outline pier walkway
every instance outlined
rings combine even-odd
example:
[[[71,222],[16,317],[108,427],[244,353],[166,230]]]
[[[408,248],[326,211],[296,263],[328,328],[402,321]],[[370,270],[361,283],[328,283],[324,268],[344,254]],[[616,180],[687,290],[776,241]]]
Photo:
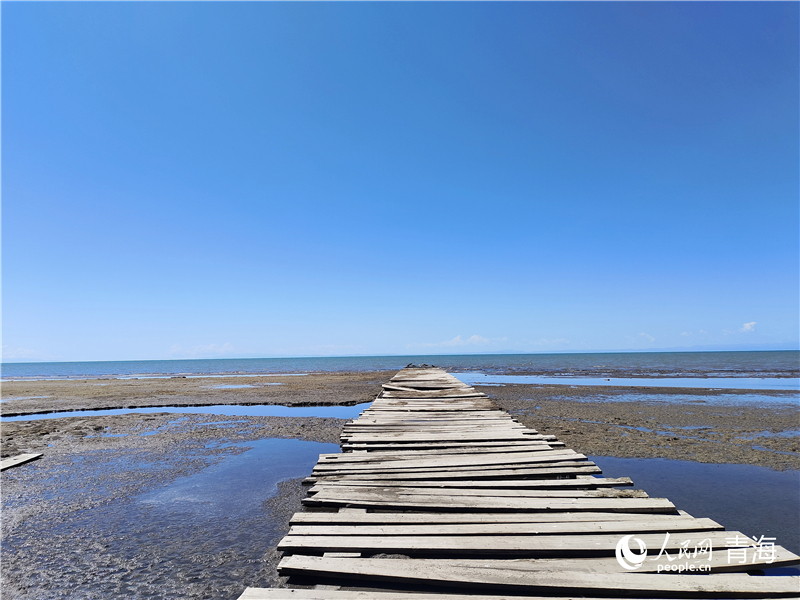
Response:
[[[792,575],[763,577],[760,570],[800,564],[800,557],[767,540],[756,541],[706,518],[697,518],[677,509],[667,498],[651,498],[643,491],[630,489],[630,478],[600,478],[601,470],[584,456],[551,437],[525,427],[497,408],[489,398],[439,369],[408,367],[392,378],[368,410],[344,427],[341,454],[323,454],[306,483],[312,485],[303,503],[308,510],[294,514],[289,532],[277,547],[285,554],[278,568],[294,588],[248,588],[239,600],[329,599],[348,600],[433,600],[523,598],[759,598],[800,596],[800,578]]]

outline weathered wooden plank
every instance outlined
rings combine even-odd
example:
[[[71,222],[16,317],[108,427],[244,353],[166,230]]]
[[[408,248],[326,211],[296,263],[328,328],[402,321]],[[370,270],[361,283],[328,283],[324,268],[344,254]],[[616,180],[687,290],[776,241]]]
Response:
[[[516,523],[444,524],[401,524],[393,523],[377,525],[332,525],[328,523],[316,525],[292,525],[288,535],[334,535],[339,536],[354,535],[419,536],[442,535],[551,535],[574,534],[611,533],[637,534],[647,532],[687,532],[723,530],[723,526],[710,519],[681,518],[670,520],[648,519],[594,522],[588,521],[541,523]]]
[[[405,591],[396,592],[386,591],[318,590],[279,588],[247,588],[237,600],[509,600],[508,595],[487,595],[413,592]],[[582,600],[585,596],[578,597],[563,597],[519,596],[515,595],[513,600]],[[621,599],[606,598],[603,600],[619,600]]]
[[[797,596],[800,585],[800,577],[752,577],[743,573],[674,576],[648,573],[612,573],[572,571],[527,571],[473,568],[460,566],[433,566],[430,561],[371,559],[332,559],[308,556],[287,556],[280,562],[279,569],[282,574],[298,573],[409,584],[413,583],[468,589],[478,591],[503,591],[521,593],[607,592],[640,594],[649,597],[672,597],[677,594],[693,597],[720,596],[750,598],[785,597]]]
[[[341,508],[338,512],[297,512],[291,519],[291,524],[393,524],[407,525],[416,524],[484,524],[491,523],[502,524],[527,523],[600,522],[639,521],[645,519],[649,522],[659,521],[669,523],[692,517],[687,514],[649,514],[616,512],[558,512],[554,513],[540,512],[484,512],[478,513],[458,512],[358,512]]]
[[[474,469],[470,468],[458,469],[428,470],[417,470],[405,472],[395,472],[381,474],[381,480],[426,480],[430,481],[442,479],[489,479],[522,477],[529,478],[550,479],[554,476],[560,475],[567,476],[579,475],[602,474],[601,469],[587,461],[555,463],[542,463],[542,467],[530,467],[510,469],[497,468],[487,469]],[[355,473],[347,476],[356,479],[374,479],[374,474],[361,474]],[[326,472],[321,472],[318,477],[324,477]],[[338,476],[335,472],[329,475]]]
[[[555,489],[578,488],[591,489],[609,487],[632,486],[633,482],[628,478],[603,478],[587,477],[571,479],[541,479],[473,480],[454,480],[414,481],[413,486],[417,488],[437,488],[441,489],[460,488],[487,489],[495,490],[506,489]],[[358,486],[401,487],[410,485],[408,480],[387,480],[383,478],[378,482],[373,479],[357,479],[347,476],[336,477],[332,476],[319,479],[322,484],[329,486]]]
[[[605,489],[596,490],[574,489],[531,489],[527,488],[511,489],[487,489],[457,488],[443,489],[428,487],[414,487],[382,486],[379,482],[375,482],[371,488],[364,486],[330,485],[322,482],[317,484],[308,490],[309,494],[321,494],[326,497],[347,496],[352,497],[353,493],[360,493],[367,492],[375,496],[384,495],[392,499],[402,496],[435,496],[445,498],[480,497],[499,498],[548,497],[552,498],[561,497],[643,498],[648,497],[643,490],[627,490]]]
[[[564,534],[556,536],[544,535],[447,535],[425,536],[403,535],[293,535],[289,533],[278,545],[279,550],[295,553],[344,552],[359,551],[363,553],[395,553],[407,555],[502,556],[518,556],[551,558],[566,557],[613,556],[620,538],[619,534]],[[740,548],[754,547],[754,542],[739,532],[702,531],[698,532],[684,532],[679,536],[667,536],[663,534],[642,533],[635,536],[651,548],[663,548],[667,551],[679,552],[688,538],[690,547],[708,541],[716,548],[724,548],[727,541],[738,535],[744,540]]]
[[[528,461],[524,463],[480,465],[455,465],[420,467],[414,467],[398,465],[394,467],[350,468],[344,465],[338,469],[321,469],[313,471],[314,477],[354,475],[373,475],[389,476],[397,474],[416,474],[420,476],[447,473],[454,475],[462,475],[478,472],[492,471],[509,476],[516,474],[535,475],[541,470],[560,467],[583,467],[588,468],[594,466],[592,462],[580,459],[572,461],[563,460],[557,461]]]
[[[320,454],[320,461],[334,461],[338,463],[353,462],[370,462],[384,460],[396,460],[417,458],[422,459],[435,458],[452,455],[459,455],[463,456],[493,454],[498,453],[499,447],[492,447],[488,448],[445,448],[425,450],[401,450],[386,452],[375,451],[364,454],[345,453],[333,454]],[[530,444],[511,447],[502,450],[504,454],[513,454],[527,452],[535,452],[554,449],[543,441]]]
[[[593,511],[634,512],[658,512],[671,513],[675,511],[674,505],[666,499],[656,498],[521,498],[447,497],[414,495],[391,497],[384,494],[353,493],[330,495],[323,493],[303,499],[302,503],[307,506],[338,506],[403,508],[409,510],[438,510],[443,511],[463,509],[497,511],[505,510],[520,511],[562,511],[567,512],[584,510]]]
[[[402,458],[397,460],[390,457],[374,457],[364,456],[362,461],[357,457],[346,457],[342,460],[337,459],[320,461],[314,468],[314,472],[344,469],[351,471],[359,470],[370,471],[391,469],[434,468],[438,467],[467,466],[512,465],[547,462],[559,462],[565,460],[584,460],[586,456],[567,449],[558,450],[542,450],[533,452],[508,454],[502,453],[466,454],[445,455],[432,458],[414,459]]]
[[[411,442],[426,441],[488,441],[536,439],[533,434],[528,434],[524,431],[507,432],[475,431],[473,432],[435,433],[413,432],[401,432],[378,434],[365,433],[343,434],[341,439],[346,442],[385,442],[392,441],[396,442],[405,441]]]
[[[0,460],[0,471],[1,471],[27,463],[39,458],[44,454],[40,453],[27,453]]]
[[[341,445],[343,450],[363,449],[373,452],[383,452],[406,451],[413,449],[438,449],[501,448],[505,446],[512,447],[523,447],[541,443],[549,445],[559,444],[563,446],[563,442],[556,442],[553,436],[539,435],[541,436],[528,436],[524,439],[499,442],[491,441],[462,442],[456,441],[440,441],[396,443],[350,443],[346,442]]]

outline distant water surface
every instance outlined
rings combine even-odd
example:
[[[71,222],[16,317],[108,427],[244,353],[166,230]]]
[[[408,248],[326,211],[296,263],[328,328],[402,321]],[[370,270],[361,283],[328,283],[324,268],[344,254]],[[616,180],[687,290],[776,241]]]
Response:
[[[450,371],[553,376],[618,377],[654,377],[673,376],[698,377],[800,377],[800,351],[760,351],[756,352],[668,352],[452,355],[432,356],[428,355],[235,359],[66,362],[2,363],[2,379],[73,379],[115,377],[158,376],[259,375],[323,372],[398,370],[409,364],[432,364]]]

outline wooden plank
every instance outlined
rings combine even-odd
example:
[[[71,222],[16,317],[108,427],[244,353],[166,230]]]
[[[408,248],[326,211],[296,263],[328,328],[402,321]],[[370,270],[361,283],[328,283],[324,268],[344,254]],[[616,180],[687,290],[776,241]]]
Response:
[[[593,522],[589,521],[538,523],[521,523],[437,524],[401,524],[393,523],[377,525],[332,525],[328,523],[315,525],[292,525],[288,535],[334,535],[338,536],[355,535],[384,535],[389,536],[400,535],[411,536],[450,535],[555,535],[566,534],[615,533],[667,532],[708,531],[725,529],[720,525],[711,519],[681,518],[670,520],[652,520],[648,519]]]
[[[474,432],[434,433],[416,432],[401,432],[378,434],[364,433],[344,434],[341,439],[347,442],[385,442],[392,441],[396,442],[405,441],[411,442],[426,441],[487,441],[536,439],[533,434],[527,434],[523,431],[508,432],[476,431]]]
[[[480,466],[513,465],[546,462],[560,462],[566,460],[584,460],[586,456],[567,449],[558,450],[541,450],[533,452],[508,454],[504,453],[464,454],[447,455],[430,458],[413,459],[405,458],[396,459],[380,456],[345,457],[341,460],[337,459],[328,459],[318,462],[314,468],[314,472],[344,469],[351,471],[360,470],[369,471],[399,468],[403,469],[420,468],[442,468],[456,466]]]
[[[451,513],[415,512],[364,512],[358,513],[340,509],[339,512],[296,512],[289,523],[294,524],[399,524],[403,525],[418,524],[478,524],[495,523],[499,524],[520,523],[543,523],[621,521],[641,521],[644,515],[638,513],[610,512],[560,512],[556,513],[538,512],[513,512],[481,513],[455,512]],[[674,522],[691,516],[684,514],[647,514],[646,518],[648,522],[658,521],[668,523]]]
[[[308,490],[308,494],[320,494],[327,497],[349,496],[366,492],[373,496],[381,494],[393,499],[403,496],[434,496],[453,499],[465,497],[513,498],[532,497],[588,497],[617,498],[624,497],[647,498],[647,494],[641,490],[627,490],[605,489],[596,490],[574,489],[530,489],[526,488],[514,489],[457,488],[443,489],[428,487],[418,487],[382,486],[379,481],[370,486],[327,485],[323,482],[317,484]]]
[[[632,486],[633,482],[628,478],[606,478],[587,477],[571,479],[531,479],[483,480],[452,480],[448,479],[429,481],[412,481],[415,488],[434,488],[445,489],[454,488],[493,489],[551,489],[582,488],[591,489],[609,487]],[[323,477],[317,481],[328,486],[360,486],[367,487],[379,485],[379,487],[401,487],[409,485],[409,480],[387,480],[382,477],[378,485],[373,479],[358,479],[346,476],[336,477]]]
[[[247,588],[237,600],[410,600],[509,600],[508,595],[485,595],[411,592],[407,591],[393,592],[380,591],[320,590],[277,588]],[[514,600],[580,600],[585,597],[566,597],[518,596],[514,595]],[[616,600],[610,598],[604,600]]]
[[[334,506],[343,505],[357,507],[381,507],[402,508],[408,510],[436,510],[445,511],[462,509],[496,511],[508,510],[515,511],[577,511],[654,512],[673,513],[675,509],[674,505],[666,499],[658,498],[500,498],[462,497],[458,498],[420,495],[390,497],[385,494],[351,493],[333,496],[323,493],[303,499],[302,503],[307,506]]]
[[[402,465],[388,466],[371,466],[367,465],[357,468],[343,465],[337,469],[314,468],[313,475],[317,477],[329,475],[389,475],[407,473],[422,475],[449,473],[462,475],[477,472],[483,472],[487,471],[504,472],[508,477],[518,472],[526,474],[535,474],[537,470],[543,470],[558,467],[592,467],[595,463],[582,459],[577,460],[527,461],[522,463],[477,465],[473,464],[434,466],[406,466]]]
[[[548,479],[558,475],[568,476],[579,475],[602,474],[601,469],[587,461],[571,463],[545,463],[540,467],[531,467],[512,469],[495,468],[491,469],[464,469],[458,470],[448,469],[435,471],[431,470],[425,471],[421,470],[405,472],[385,473],[380,475],[382,480],[425,480],[430,481],[444,479],[493,479],[518,477]],[[350,474],[348,478],[374,480],[374,474]],[[321,472],[320,477],[324,476],[325,472]]]
[[[0,471],[1,471],[27,463],[39,458],[44,454],[40,453],[26,453],[3,459],[0,462]]]
[[[475,568],[454,566],[444,567],[430,567],[430,561],[373,559],[337,559],[308,556],[287,556],[278,564],[281,574],[303,573],[363,580],[424,584],[468,589],[478,591],[503,591],[520,593],[599,592],[644,594],[648,597],[672,597],[676,594],[701,597],[718,596],[741,598],[797,597],[800,587],[800,577],[752,577],[743,573],[674,576],[648,573],[590,573],[579,571],[525,571]]]
[[[548,535],[448,535],[426,536],[402,535],[294,535],[290,533],[278,544],[278,549],[290,553],[346,552],[359,551],[366,554],[375,553],[394,553],[408,555],[471,556],[516,556],[552,558],[559,557],[576,557],[613,556],[620,538],[620,534],[564,534],[556,536]],[[754,542],[739,532],[702,531],[698,532],[684,532],[679,536],[670,536],[666,539],[664,534],[642,533],[635,536],[651,548],[661,548],[676,553],[682,548],[685,540],[689,539],[689,548],[709,539],[714,548],[724,548],[727,541],[737,535],[746,541],[739,547],[754,547]]]
[[[367,462],[379,460],[396,460],[410,458],[418,458],[422,459],[435,458],[451,455],[480,455],[498,453],[498,446],[488,448],[445,448],[425,450],[400,450],[389,452],[370,452],[366,454],[341,453],[337,454],[320,454],[320,461],[326,461],[330,460],[338,463],[349,462]],[[544,442],[536,442],[528,445],[514,446],[503,450],[503,454],[513,454],[523,452],[536,452],[544,450],[552,450],[551,446]]]
[[[413,449],[444,449],[501,448],[506,447],[513,448],[530,446],[542,443],[550,445],[557,443],[563,445],[562,441],[556,443],[552,436],[543,436],[528,436],[524,439],[501,442],[488,441],[484,442],[432,441],[415,443],[411,442],[405,443],[343,443],[341,446],[343,450],[364,449],[373,452],[383,452],[406,451]]]

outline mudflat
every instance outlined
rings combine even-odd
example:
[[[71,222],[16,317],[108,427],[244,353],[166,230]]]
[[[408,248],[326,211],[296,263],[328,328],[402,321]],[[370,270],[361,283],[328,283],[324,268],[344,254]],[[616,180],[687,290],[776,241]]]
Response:
[[[720,464],[749,464],[780,470],[800,470],[800,403],[795,392],[770,392],[746,390],[705,390],[685,388],[648,388],[644,390],[625,387],[522,385],[475,386],[525,425],[546,433],[554,434],[569,447],[588,455],[628,458],[662,458]]]
[[[159,503],[148,499],[191,479],[233,463],[256,448],[253,470],[287,461],[287,453],[326,451],[291,440],[337,444],[345,420],[328,418],[248,417],[160,412],[111,416],[82,416],[2,423],[2,456],[42,451],[42,459],[2,472],[2,593],[9,598],[73,597],[236,598],[247,585],[266,587],[282,584],[275,569],[279,556],[275,549],[304,494],[299,480],[306,472],[286,475],[273,495],[248,512],[238,514],[244,491],[224,492],[220,515],[185,507],[177,512],[160,512]],[[800,469],[799,437],[785,434],[800,427],[800,407],[786,394],[760,394],[757,405],[736,401],[754,393],[725,391],[724,396],[707,390],[604,388],[528,385],[478,386],[526,425],[556,435],[570,447],[589,456],[658,457],[705,462],[754,464],[779,469]],[[371,401],[394,372],[363,372],[264,377],[3,382],[2,415],[109,408],[230,404],[349,405]],[[293,445],[258,454],[258,444],[275,437]]]
[[[380,390],[380,385],[394,375],[396,371],[346,372],[259,376],[181,377],[157,378],[7,381],[3,382],[0,415],[9,416],[59,411],[92,410],[99,409],[168,406],[199,406],[219,404],[276,404],[294,406],[329,405],[353,405],[373,400]]]

